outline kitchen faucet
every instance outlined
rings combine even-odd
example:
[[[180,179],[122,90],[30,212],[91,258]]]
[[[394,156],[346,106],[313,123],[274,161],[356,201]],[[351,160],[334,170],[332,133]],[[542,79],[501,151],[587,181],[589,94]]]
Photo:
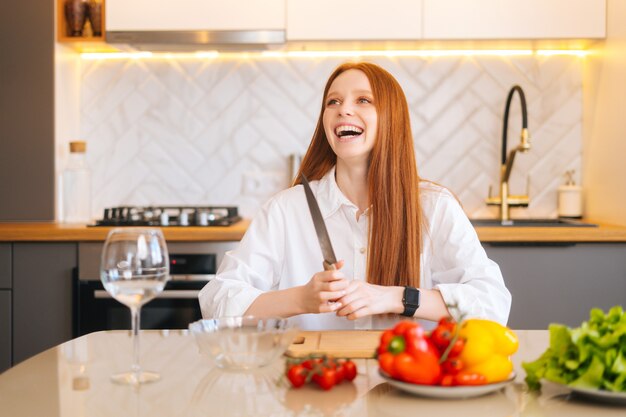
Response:
[[[518,85],[514,85],[508,93],[504,114],[502,141],[501,158],[500,189],[500,195],[495,197],[491,197],[491,186],[489,191],[489,195],[485,202],[489,205],[498,205],[500,208],[499,217],[503,225],[512,223],[510,216],[509,210],[511,206],[523,207],[527,207],[529,203],[529,199],[528,195],[509,195],[509,179],[517,151],[524,153],[530,150],[530,140],[527,127],[527,110],[525,96],[522,88]],[[522,123],[521,140],[518,146],[510,151],[507,159],[507,136],[509,111],[512,99],[515,92],[520,96],[522,115]]]

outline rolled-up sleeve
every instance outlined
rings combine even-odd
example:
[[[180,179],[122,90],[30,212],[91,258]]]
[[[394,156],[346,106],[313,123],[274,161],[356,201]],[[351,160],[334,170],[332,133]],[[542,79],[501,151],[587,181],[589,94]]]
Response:
[[[237,248],[225,254],[215,278],[206,284],[199,294],[199,301],[203,317],[210,318],[229,316],[242,316],[249,307],[259,295],[277,287],[284,253],[284,219],[276,200],[272,199],[265,204],[253,220]]]
[[[433,243],[431,273],[433,287],[440,291],[444,300],[447,305],[455,305],[460,313],[468,317],[491,319],[502,324],[507,323],[511,305],[511,295],[505,285],[499,266],[488,258],[471,223],[454,197],[447,191],[442,193],[436,204],[430,228]]]

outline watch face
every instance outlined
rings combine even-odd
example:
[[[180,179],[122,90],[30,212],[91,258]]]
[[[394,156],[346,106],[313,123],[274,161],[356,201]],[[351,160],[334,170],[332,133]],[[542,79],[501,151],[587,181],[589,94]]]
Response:
[[[420,291],[417,289],[409,287],[408,286],[405,290],[404,296],[405,300],[405,305],[409,305],[417,307],[419,307],[420,301]]]

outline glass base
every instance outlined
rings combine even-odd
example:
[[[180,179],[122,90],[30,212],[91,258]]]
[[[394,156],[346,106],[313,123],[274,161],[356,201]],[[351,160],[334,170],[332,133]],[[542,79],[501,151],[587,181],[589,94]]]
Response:
[[[122,385],[133,385],[144,384],[158,381],[160,379],[160,375],[158,373],[149,371],[141,371],[139,372],[126,372],[112,375],[111,378],[112,382]]]

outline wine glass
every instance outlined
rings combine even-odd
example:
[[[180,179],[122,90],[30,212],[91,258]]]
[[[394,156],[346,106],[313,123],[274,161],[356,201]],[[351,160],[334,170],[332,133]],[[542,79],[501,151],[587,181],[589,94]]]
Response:
[[[163,289],[169,277],[169,257],[164,237],[160,229],[154,228],[116,228],[109,233],[105,242],[102,254],[100,271],[103,284],[108,293],[118,301],[130,308],[131,312],[133,347],[133,363],[130,371],[112,375],[111,378],[115,383],[133,385],[156,381],[160,378],[158,373],[141,370],[139,363],[139,344],[140,312],[142,305],[156,297]]]

